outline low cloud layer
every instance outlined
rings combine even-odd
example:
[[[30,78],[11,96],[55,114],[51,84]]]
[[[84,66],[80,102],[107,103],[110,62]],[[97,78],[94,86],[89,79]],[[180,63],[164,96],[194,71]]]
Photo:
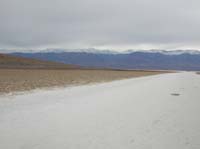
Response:
[[[134,0],[52,0],[0,0],[0,48],[54,48],[89,48],[93,47],[98,48],[111,48],[116,49],[139,48],[143,49],[160,48],[174,49],[181,48],[187,48],[196,49],[200,48],[200,32],[199,28],[200,24],[200,1],[196,0]]]

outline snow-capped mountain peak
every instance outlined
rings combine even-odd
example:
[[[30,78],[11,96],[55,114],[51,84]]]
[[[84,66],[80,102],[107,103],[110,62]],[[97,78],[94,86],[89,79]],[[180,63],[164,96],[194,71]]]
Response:
[[[189,54],[193,55],[200,54],[200,51],[198,50],[158,50],[153,49],[149,50],[128,50],[123,53],[128,53],[126,54],[131,53],[139,52],[146,53],[158,53],[166,55],[178,55],[185,54]]]
[[[61,49],[49,48],[47,49],[35,50],[31,49],[27,50],[26,48],[26,50],[8,49],[0,49],[0,53],[13,53],[17,52],[24,53],[62,53],[66,52],[67,53],[71,52],[76,53],[84,53],[101,54],[128,54],[137,52],[146,53],[158,53],[166,55],[174,55],[189,54],[193,55],[200,54],[200,51],[198,50],[166,50],[152,49],[148,50],[132,49],[126,50],[121,52],[117,50],[112,50],[106,49],[102,50],[93,48],[81,49]]]

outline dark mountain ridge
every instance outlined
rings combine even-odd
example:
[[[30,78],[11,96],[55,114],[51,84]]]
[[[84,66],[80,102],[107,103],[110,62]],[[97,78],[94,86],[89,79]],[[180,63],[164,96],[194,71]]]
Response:
[[[22,53],[11,53],[9,54],[30,58],[36,58],[42,60],[46,60],[64,63],[69,64],[78,65],[86,67],[104,68],[125,69],[150,69],[156,70],[154,69],[167,70],[180,70],[195,71],[199,71],[200,69],[200,52],[196,52],[196,53],[189,52],[179,51],[179,53],[168,53],[160,51],[149,52],[141,51],[137,51],[126,53],[94,53],[81,51],[77,52],[70,51],[72,52],[52,52]]]

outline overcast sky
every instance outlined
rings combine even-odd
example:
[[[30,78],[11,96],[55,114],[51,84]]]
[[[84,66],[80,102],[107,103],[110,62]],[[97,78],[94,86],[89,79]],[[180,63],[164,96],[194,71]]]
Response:
[[[0,0],[0,48],[38,49],[39,48],[94,48],[107,49],[107,48],[124,50],[129,49],[182,49],[200,49],[200,0]]]

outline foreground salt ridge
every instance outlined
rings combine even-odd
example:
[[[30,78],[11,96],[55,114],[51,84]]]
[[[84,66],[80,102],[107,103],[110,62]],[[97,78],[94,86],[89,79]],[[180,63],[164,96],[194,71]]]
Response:
[[[200,76],[193,73],[177,73],[175,74],[168,74],[131,79],[96,85],[76,87],[50,91],[42,91],[16,96],[1,97],[0,108],[0,148],[8,149],[27,148],[31,149],[33,148],[42,149],[46,148],[50,149],[58,148],[87,149],[102,148],[107,149],[136,148],[145,149],[154,148],[171,149],[200,148],[200,119],[198,115],[200,102]],[[178,93],[180,96],[172,96],[173,93]]]

